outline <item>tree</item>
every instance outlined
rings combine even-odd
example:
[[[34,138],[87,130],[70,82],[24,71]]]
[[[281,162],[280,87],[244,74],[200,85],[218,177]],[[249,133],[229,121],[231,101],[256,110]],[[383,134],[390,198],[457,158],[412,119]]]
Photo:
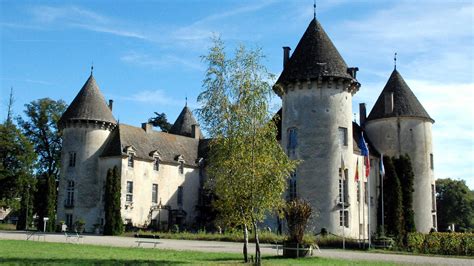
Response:
[[[105,214],[104,235],[120,235],[123,231],[123,224],[121,216],[121,203],[120,199],[121,193],[121,182],[117,167],[116,166],[112,169],[109,169],[107,173],[105,195],[105,199],[104,208]]]
[[[406,244],[408,233],[417,231],[416,229],[414,218],[413,200],[414,184],[414,180],[415,176],[412,167],[411,161],[409,155],[403,155],[393,160],[399,181],[404,186],[401,186],[402,197],[403,213],[403,226],[404,244]]]
[[[167,118],[165,113],[163,113],[153,112],[155,113],[155,117],[150,118],[148,121],[150,123],[155,127],[160,127],[160,129],[164,132],[169,132],[172,126],[172,124],[168,122]]]
[[[260,49],[248,50],[242,45],[236,50],[234,58],[228,59],[224,51],[224,43],[218,38],[214,38],[214,46],[210,49],[209,54],[203,57],[208,66],[203,84],[203,91],[198,98],[198,102],[203,106],[198,111],[198,115],[212,139],[210,143],[210,157],[208,169],[210,183],[216,195],[215,205],[219,212],[221,220],[228,225],[235,226],[242,226],[244,230],[244,259],[247,263],[248,227],[253,227],[256,243],[255,255],[256,263],[260,265],[260,250],[257,224],[263,220],[267,214],[282,206],[282,195],[286,187],[286,179],[296,166],[296,162],[289,160],[276,139],[277,130],[269,111],[269,102],[272,91],[269,82],[273,77],[260,62],[263,58]]]
[[[61,144],[61,135],[58,129],[58,121],[66,108],[66,104],[61,100],[57,101],[47,98],[43,98],[25,105],[25,109],[26,120],[21,117],[17,119],[23,133],[34,145],[34,149],[38,157],[35,172],[38,180],[37,185],[37,193],[35,197],[35,208],[38,215],[38,227],[43,228],[43,217],[49,217],[49,221],[46,228],[49,232],[54,230],[55,223],[54,219],[55,215],[56,199],[56,182],[59,177]]]
[[[33,171],[33,167],[36,156],[33,150],[33,146],[12,121],[12,111],[13,97],[11,92],[8,107],[8,113],[6,121],[0,125],[0,207],[6,207],[19,212],[19,220],[17,226],[18,229],[25,229],[31,220],[32,206],[31,187],[34,186]]]
[[[386,230],[387,234],[397,237],[399,241],[402,235],[403,225],[403,207],[401,185],[394,166],[393,161],[390,157],[384,156],[383,160],[385,169],[384,188],[384,202],[385,222]]]
[[[436,201],[437,209],[438,229],[441,231],[446,231],[451,224],[455,224],[457,231],[473,231],[474,227],[474,191],[469,189],[464,180],[456,180],[448,178],[444,179],[436,179],[436,194],[437,192]]]

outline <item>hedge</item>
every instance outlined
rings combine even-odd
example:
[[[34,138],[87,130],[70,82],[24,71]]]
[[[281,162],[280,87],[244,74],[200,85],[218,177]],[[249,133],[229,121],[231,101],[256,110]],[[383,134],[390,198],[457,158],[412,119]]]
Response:
[[[416,233],[409,233],[408,236],[407,246],[408,250],[414,252],[431,254],[454,255],[461,255],[474,256],[474,233],[432,233],[428,234]]]

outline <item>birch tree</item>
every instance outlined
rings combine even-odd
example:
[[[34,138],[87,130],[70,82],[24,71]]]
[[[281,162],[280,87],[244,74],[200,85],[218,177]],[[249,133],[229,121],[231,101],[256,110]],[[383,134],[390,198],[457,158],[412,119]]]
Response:
[[[256,246],[255,253],[256,264],[260,264],[260,249],[258,233],[258,223],[264,220],[266,214],[272,213],[278,208],[282,206],[283,200],[282,195],[286,188],[286,179],[296,166],[296,162],[289,160],[276,139],[277,129],[272,120],[272,116],[269,110],[269,103],[272,92],[270,81],[274,78],[261,63],[263,56],[260,49],[249,50],[242,45],[237,48],[233,58],[227,58],[223,42],[218,38],[214,38],[214,45],[203,59],[208,66],[203,83],[203,90],[197,99],[203,108],[197,110],[200,119],[204,127],[211,137],[208,170],[209,180],[208,185],[213,189],[217,199],[214,204],[219,212],[221,220],[229,226],[242,226],[245,240],[243,249],[244,259],[248,263],[247,247],[248,241],[248,227],[252,228],[255,235]]]

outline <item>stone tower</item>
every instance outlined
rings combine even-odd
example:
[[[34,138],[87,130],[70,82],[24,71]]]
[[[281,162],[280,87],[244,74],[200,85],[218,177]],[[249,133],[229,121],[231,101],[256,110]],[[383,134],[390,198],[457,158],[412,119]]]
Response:
[[[370,113],[365,123],[365,129],[370,139],[379,151],[388,156],[397,156],[408,154],[411,159],[415,176],[413,198],[413,206],[415,214],[415,222],[417,230],[425,233],[429,232],[431,228],[437,228],[436,218],[435,183],[433,165],[432,133],[431,129],[434,121],[428,114],[404,80],[398,71],[395,68],[388,81]]]
[[[99,177],[99,159],[108,136],[117,123],[111,112],[112,101],[107,105],[92,74],[64,113],[59,122],[59,126],[62,133],[61,169],[58,196],[58,220],[64,220],[68,226],[72,226],[75,221],[84,220],[86,224],[86,230],[91,232],[94,224],[101,224],[103,205],[101,197],[105,177]]]
[[[342,235],[340,223],[339,178],[342,159],[346,166],[356,164],[353,154],[353,145],[352,114],[352,95],[358,91],[360,85],[356,79],[357,68],[348,68],[345,62],[317,20],[313,18],[290,58],[288,47],[284,47],[284,69],[273,89],[282,99],[281,143],[290,158],[302,161],[290,179],[289,192],[289,198],[296,197],[309,201],[315,211],[319,213],[312,222],[313,230],[318,231],[325,228],[330,232]],[[359,226],[354,224],[354,228],[348,228],[347,232],[354,231]],[[353,173],[347,174],[353,177]]]

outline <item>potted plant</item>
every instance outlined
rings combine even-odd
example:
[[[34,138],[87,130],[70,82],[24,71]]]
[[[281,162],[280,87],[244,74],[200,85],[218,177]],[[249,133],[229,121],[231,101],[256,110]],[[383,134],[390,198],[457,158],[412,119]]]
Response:
[[[85,221],[82,219],[77,220],[74,224],[75,230],[78,233],[83,233],[85,229]]]
[[[287,223],[289,236],[287,240],[283,243],[283,256],[286,257],[293,257],[291,258],[309,256],[312,248],[312,243],[304,238],[305,232],[307,225],[312,213],[311,207],[309,203],[303,200],[296,199],[287,203],[284,209],[284,213]]]

